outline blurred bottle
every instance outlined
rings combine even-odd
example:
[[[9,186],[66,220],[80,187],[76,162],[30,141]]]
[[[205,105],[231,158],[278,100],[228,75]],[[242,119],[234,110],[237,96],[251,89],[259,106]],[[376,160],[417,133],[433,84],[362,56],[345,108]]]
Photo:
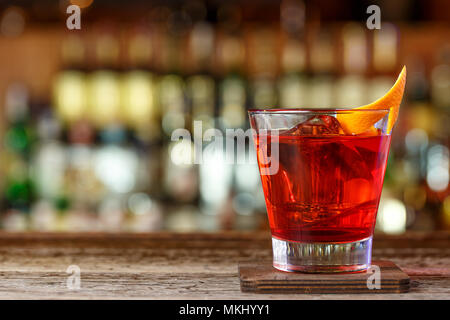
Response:
[[[85,168],[89,166],[91,146],[94,133],[88,121],[89,117],[89,80],[86,42],[82,35],[70,33],[64,37],[61,48],[62,69],[55,78],[53,84],[53,97],[54,113],[43,114],[38,125],[41,142],[34,159],[33,163],[41,200],[34,205],[32,222],[34,228],[42,228],[42,230],[71,230],[72,225],[67,225],[67,212],[71,205],[83,207],[87,207],[85,196],[89,191],[84,190],[83,175]],[[67,136],[68,145],[63,145],[64,136]]]
[[[215,120],[216,94],[216,80],[212,72],[215,62],[215,50],[216,39],[215,30],[211,24],[205,20],[207,16],[207,9],[202,1],[192,2],[197,4],[197,14],[192,14],[192,17],[195,22],[189,36],[188,46],[190,58],[189,75],[186,82],[187,95],[192,117],[192,127],[191,134],[197,142],[202,140],[204,132],[214,128]],[[189,207],[181,207],[172,211],[169,223],[171,228],[187,230],[192,226],[200,227],[198,221],[198,212],[189,209]],[[203,199],[205,191],[204,178],[202,174],[203,163],[197,166],[198,193],[201,200]],[[195,145],[195,149],[202,148],[202,145]],[[184,226],[180,224],[181,220]]]
[[[137,25],[129,32],[127,47],[128,59],[127,63],[130,69],[122,75],[121,109],[122,117],[127,130],[127,141],[126,143],[138,158],[138,173],[136,179],[136,187],[142,190],[157,194],[159,191],[159,185],[160,181],[159,172],[162,167],[160,163],[161,145],[161,111],[157,102],[157,77],[154,68],[154,40],[157,33],[143,25]]]
[[[140,175],[148,178],[149,173],[142,169],[145,159],[139,155],[135,148],[131,145],[127,135],[127,131],[121,125],[110,125],[102,130],[100,137],[101,146],[96,150],[94,158],[94,167],[95,175],[102,184],[103,188],[102,196],[98,207],[100,227],[104,230],[111,231],[121,231],[126,230],[127,214],[126,199],[132,194],[138,190],[144,190],[148,188],[148,179],[140,179]]]
[[[86,89],[84,110],[81,115],[69,124],[68,131],[67,164],[65,180],[67,191],[68,210],[60,211],[69,214],[64,221],[78,225],[77,228],[85,228],[81,225],[90,221],[89,212],[96,212],[103,196],[109,191],[108,186],[102,179],[105,175],[100,175],[96,169],[97,161],[97,153],[102,151],[105,147],[101,138],[107,134],[110,126],[117,126],[126,122],[125,116],[121,107],[121,92],[119,66],[119,42],[112,26],[101,26],[95,31],[95,37],[93,43],[93,53],[92,60],[84,63],[92,68],[86,78]],[[100,138],[100,145],[98,149],[95,145],[96,137]],[[111,179],[118,176],[114,173],[110,173]]]
[[[5,217],[16,221],[17,219],[25,221],[25,216],[22,216],[23,213],[28,213],[36,195],[35,185],[30,172],[29,164],[35,140],[34,132],[29,111],[28,89],[21,83],[14,83],[9,85],[6,91],[5,112],[5,118],[7,127],[4,137],[4,151],[2,155],[2,160],[3,170],[5,174],[4,185],[4,204],[7,210],[12,212]],[[18,223],[18,226],[26,226],[25,223]]]
[[[35,178],[38,195],[42,199],[50,202],[55,201],[60,196],[65,195],[65,189],[64,180],[67,161],[66,156],[67,156],[65,147],[61,142],[61,123],[54,116],[50,110],[46,110],[38,117],[37,130],[39,139],[32,163],[33,167],[33,173]]]
[[[277,47],[275,34],[272,28],[263,27],[265,28],[257,27],[259,28],[252,29],[249,35],[249,54],[252,58],[248,60],[249,64],[250,90],[250,97],[252,104],[255,108],[272,108],[276,106],[278,98],[277,95],[275,79],[277,75],[277,60],[275,48]]]
[[[397,67],[398,69],[398,47],[399,45],[397,28],[393,24],[387,23],[383,23],[378,31],[376,28],[373,32],[373,68],[376,73],[386,74],[390,74],[398,72]]]
[[[66,194],[69,207],[81,210],[90,210],[95,211],[99,202],[104,192],[104,188],[95,173],[94,167],[95,145],[94,147],[95,135],[95,128],[87,121],[78,121],[70,126],[67,133],[67,140],[68,144],[66,148],[66,157],[67,161],[65,173],[64,188],[67,192]]]
[[[162,177],[162,183],[166,198],[175,204],[190,203],[196,199],[198,192],[198,180],[196,167],[193,162],[193,145],[190,133],[190,115],[188,111],[186,95],[186,82],[181,75],[184,70],[186,61],[182,55],[185,49],[186,41],[191,20],[186,16],[186,12],[182,10],[174,10],[169,15],[165,30],[161,34],[163,45],[160,52],[160,67],[164,73],[159,79],[159,104],[162,114],[162,129],[164,133],[163,150],[161,156],[161,160],[164,165]],[[188,137],[178,141],[171,141],[172,133],[178,129],[184,130]]]
[[[341,32],[342,48],[342,59],[343,70],[345,75],[338,80],[335,91],[336,95],[337,107],[350,108],[362,105],[368,103],[366,98],[367,94],[367,87],[366,80],[363,76],[367,70],[367,41],[364,27],[359,24],[351,22],[344,25]]]
[[[137,154],[133,148],[129,145],[126,131],[121,125],[110,125],[102,130],[100,134],[100,147],[95,151],[94,168],[96,176],[103,184],[106,195],[120,195],[127,194],[134,191],[137,186],[139,163],[139,159]]]
[[[116,35],[112,30],[106,29],[98,32],[96,36],[95,47],[95,52],[94,71],[90,73],[88,81],[87,118],[99,130],[111,124],[124,122],[124,115],[121,111],[120,80],[120,76],[118,71],[119,45]]]
[[[160,47],[157,67],[161,74],[159,81],[158,96],[158,101],[162,116],[161,123],[163,133],[166,138],[170,136],[175,129],[182,128],[188,129],[190,124],[185,95],[185,82],[182,76],[185,65],[185,58],[183,55],[186,49],[186,43],[187,33],[190,28],[190,19],[183,10],[172,8],[168,13],[168,17],[159,30],[159,39]]]
[[[162,159],[164,166],[163,183],[166,194],[173,201],[183,203],[192,201],[196,198],[198,190],[197,176],[196,167],[193,162],[193,153],[194,147],[188,130],[188,136],[178,141],[171,141],[166,143],[163,150]],[[164,86],[169,86],[176,85],[171,88],[175,90],[173,97],[182,92],[178,91],[181,87],[178,87],[179,82],[174,78],[167,78],[162,81],[167,81],[173,83],[166,83],[160,85]],[[184,118],[184,115],[180,113],[179,116]],[[184,129],[180,122],[180,129]],[[171,126],[177,123],[171,122]]]
[[[26,160],[30,157],[34,140],[34,133],[31,121],[30,107],[29,104],[28,89],[24,84],[17,82],[9,85],[6,90],[5,113],[5,118],[8,128],[5,134],[5,146],[9,151]]]
[[[183,78],[178,74],[168,74],[161,76],[159,82],[159,102],[162,113],[162,128],[166,137],[170,137],[172,133],[175,129],[187,127],[186,105],[185,96],[184,98],[185,84]]]
[[[194,24],[189,36],[188,48],[190,64],[189,68],[191,75],[187,78],[186,83],[188,102],[190,106],[192,117],[192,121],[202,121],[203,131],[214,127],[215,95],[215,80],[211,72],[213,65],[214,49],[215,39],[214,30],[211,24],[202,19]]]
[[[246,58],[246,52],[243,34],[241,30],[242,27],[240,23],[241,9],[236,6],[224,6],[219,9],[218,14],[221,21],[221,28],[219,29],[220,37],[218,40],[218,50],[217,55],[218,65],[221,71],[222,78],[219,82],[218,87],[218,113],[220,125],[224,128],[240,128],[244,127],[247,117],[246,113],[247,99],[247,81],[245,75],[244,63]]]
[[[448,125],[450,118],[450,46],[447,44],[437,50],[437,65],[432,69],[431,76],[431,100],[436,109],[436,113],[439,114],[439,130],[436,135],[436,140],[439,141],[440,148],[434,147],[434,151],[430,150],[430,170],[427,176],[428,185],[437,191],[437,197],[440,203],[439,217],[437,223],[444,229],[450,229],[450,159],[449,155],[450,145],[450,129]]]
[[[436,182],[436,172],[442,170],[442,166],[429,165],[429,151],[437,143],[436,139],[441,131],[440,120],[444,114],[438,114],[430,101],[430,85],[426,73],[425,63],[417,57],[411,56],[407,61],[409,77],[407,87],[407,99],[404,103],[403,111],[396,133],[397,138],[392,141],[391,149],[394,156],[389,174],[391,179],[390,188],[403,196],[403,200],[407,208],[409,222],[408,227],[413,230],[434,230],[439,224],[438,214],[439,210],[436,204],[436,191],[434,190]],[[446,177],[440,171],[439,175],[443,179]]]
[[[326,108],[336,104],[333,93],[333,86],[335,79],[335,72],[336,60],[332,34],[330,29],[318,26],[319,29],[316,31],[310,46],[310,67],[314,75],[310,80],[308,88],[308,96],[307,102],[310,107],[319,107]]]
[[[281,74],[278,82],[279,104],[279,108],[291,108],[308,107],[307,102],[307,88],[308,82],[305,74],[306,62],[305,6],[303,1],[282,1],[280,9],[280,21],[282,28],[280,34],[282,40],[281,51]]]
[[[218,35],[217,48],[217,62],[216,66],[221,78],[218,82],[218,111],[219,123],[222,128],[242,128],[245,124],[247,116],[246,111],[249,99],[248,95],[247,62],[248,55],[247,46],[247,39],[241,19],[242,15],[241,9],[238,5],[224,4],[219,9],[217,13],[219,22],[217,31]]]
[[[163,185],[169,200],[173,203],[192,203],[197,198],[198,192],[198,177],[197,168],[194,164],[194,144],[190,138],[186,138],[178,141],[172,141],[164,151],[163,157],[164,169]]]
[[[162,153],[162,159],[164,166],[163,178],[166,194],[176,201],[184,202],[193,200],[196,196],[196,177],[195,168],[189,157],[185,154],[190,152],[192,142],[190,138],[181,142],[171,141],[169,140],[174,130],[179,129],[183,129],[187,130],[187,119],[185,95],[185,83],[182,77],[176,73],[169,73],[161,77],[159,85],[159,98],[160,108],[163,114],[162,119],[162,125],[163,131],[166,136]],[[174,151],[175,155],[171,156]]]
[[[61,50],[61,59],[63,67],[61,71],[56,76],[53,83],[53,102],[57,116],[63,123],[70,124],[86,117],[87,103],[87,78],[85,70],[86,65],[85,56],[85,45],[81,37],[71,33],[63,39]]]
[[[219,120],[225,128],[243,128],[246,122],[246,110],[247,88],[246,83],[243,77],[237,73],[231,73],[224,78],[219,85],[219,113],[220,117]]]
[[[217,58],[217,64],[223,79],[218,81],[218,127],[210,142],[204,141],[202,162],[199,166],[200,196],[200,210],[207,215],[204,219],[210,222],[208,228],[213,229],[229,227],[229,222],[233,220],[234,212],[226,206],[232,191],[233,183],[233,164],[226,161],[225,134],[225,129],[241,128],[245,125],[246,115],[246,102],[247,96],[245,79],[243,75],[243,62],[245,54],[243,41],[240,34],[233,25],[223,20],[223,27],[219,32]],[[234,7],[227,7],[228,15],[235,16],[240,8]],[[208,216],[215,217],[208,220]]]
[[[343,25],[341,34],[342,46],[343,68],[345,73],[354,74],[364,74],[367,70],[368,60],[368,55],[367,40],[365,30],[365,26],[354,22],[349,22]]]
[[[431,84],[431,98],[433,105],[445,111],[447,116],[450,112],[450,45],[446,44],[448,45],[444,46],[437,51],[437,63],[434,67],[431,73],[430,86]],[[448,129],[448,126],[444,127]],[[448,133],[449,131],[445,131]]]
[[[154,48],[153,41],[153,34],[148,29],[136,27],[129,35],[128,50],[128,59],[127,63],[130,69],[122,75],[121,108],[121,113],[126,125],[136,134],[136,137],[144,143],[151,144],[157,142],[160,137],[160,126],[159,111],[156,102],[156,94],[155,75],[152,69],[153,53]]]
[[[287,37],[282,48],[281,63],[281,68],[282,74],[280,78],[278,86],[279,88],[279,104],[280,108],[292,108],[307,107],[307,79],[304,72],[305,64],[305,44],[300,39],[296,39],[292,37]]]

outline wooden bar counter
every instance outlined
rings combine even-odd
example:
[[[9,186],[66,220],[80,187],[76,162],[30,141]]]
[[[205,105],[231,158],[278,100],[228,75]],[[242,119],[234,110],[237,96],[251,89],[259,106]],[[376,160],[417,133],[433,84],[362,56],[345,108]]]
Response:
[[[373,257],[378,260],[392,260],[410,276],[411,282],[410,292],[399,294],[256,294],[241,292],[237,266],[239,261],[258,261],[271,258],[270,234],[263,232],[251,233],[224,232],[220,233],[194,233],[184,234],[162,233],[134,234],[80,233],[0,233],[0,299],[7,299],[286,299],[450,299],[450,232],[418,233],[408,233],[396,236],[375,235]],[[75,275],[66,273],[69,266],[80,270],[80,289],[69,289],[67,285],[69,277]]]

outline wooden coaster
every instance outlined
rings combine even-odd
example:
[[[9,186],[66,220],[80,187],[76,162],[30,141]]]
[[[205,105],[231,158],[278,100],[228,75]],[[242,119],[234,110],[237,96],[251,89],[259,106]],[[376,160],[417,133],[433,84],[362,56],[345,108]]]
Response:
[[[338,293],[342,294],[349,293],[404,293],[409,291],[410,281],[409,276],[400,269],[397,265],[390,261],[373,261],[371,266],[378,266],[380,271],[379,283],[377,287],[376,276],[372,267],[371,272],[323,274],[313,274],[294,272],[286,272],[280,271],[274,268],[271,261],[266,262],[244,262],[239,264],[239,271],[241,291],[245,292],[262,293],[301,293],[305,294],[314,293]]]

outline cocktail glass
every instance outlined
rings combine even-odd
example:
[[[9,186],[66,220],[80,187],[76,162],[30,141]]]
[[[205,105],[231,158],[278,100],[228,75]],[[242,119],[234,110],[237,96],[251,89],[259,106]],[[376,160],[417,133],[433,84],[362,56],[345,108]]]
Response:
[[[319,109],[279,109],[263,110],[251,109],[249,113],[272,237],[273,257],[273,266],[282,271],[319,272],[356,272],[365,270],[371,266],[372,239],[385,172],[391,139],[388,129],[388,121],[390,108],[373,110]],[[372,128],[366,132],[356,134],[346,133],[340,122],[347,117],[366,119],[378,119]]]

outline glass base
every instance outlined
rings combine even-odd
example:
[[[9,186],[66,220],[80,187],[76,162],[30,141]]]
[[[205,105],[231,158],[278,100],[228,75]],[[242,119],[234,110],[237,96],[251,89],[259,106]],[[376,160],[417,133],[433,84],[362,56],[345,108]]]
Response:
[[[283,240],[272,237],[273,257],[273,265],[277,270],[292,272],[321,273],[354,272],[359,272],[367,270],[371,264],[372,242],[372,237],[367,238],[359,241],[346,243],[309,243]]]

